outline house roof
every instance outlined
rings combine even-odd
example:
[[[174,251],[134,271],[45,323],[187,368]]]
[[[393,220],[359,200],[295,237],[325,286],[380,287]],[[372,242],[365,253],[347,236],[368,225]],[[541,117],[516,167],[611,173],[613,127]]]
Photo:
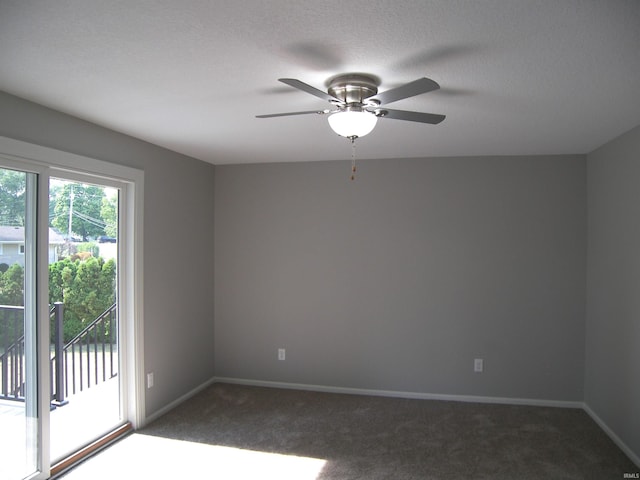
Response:
[[[24,227],[10,226],[0,226],[0,243],[23,243],[25,238]],[[61,235],[51,228],[49,228],[49,244],[61,244],[65,243],[65,239]]]
[[[317,115],[256,119],[257,114],[326,109],[328,102],[278,82],[281,77],[295,78],[324,91],[328,79],[340,73],[362,72],[378,76],[380,92],[427,75],[441,85],[439,90],[394,103],[391,108],[444,114],[448,117],[437,126],[381,118],[373,133],[357,141],[357,158],[587,153],[640,123],[640,3],[636,0],[583,1],[443,0],[269,0],[150,2],[100,2],[81,0],[59,0],[55,2],[0,2],[0,89],[106,127],[215,164],[253,162],[350,159],[349,142],[331,132],[325,117]]]

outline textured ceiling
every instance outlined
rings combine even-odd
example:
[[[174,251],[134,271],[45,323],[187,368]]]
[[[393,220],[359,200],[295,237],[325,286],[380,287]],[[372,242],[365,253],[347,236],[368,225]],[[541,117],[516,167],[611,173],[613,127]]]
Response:
[[[437,156],[586,153],[640,123],[640,0],[416,0],[412,1],[206,0],[112,0],[0,0],[0,89],[112,129],[215,164],[278,161],[342,160],[351,157],[349,142],[331,132],[325,117],[314,115],[256,120],[256,114],[327,108],[324,101],[277,82],[280,77],[293,77],[324,90],[328,78],[346,72],[367,72],[380,78],[380,92],[426,75],[441,84],[441,90],[393,103],[393,108],[446,114],[445,122],[435,126],[381,118],[373,133],[357,141],[359,158],[395,158]]]

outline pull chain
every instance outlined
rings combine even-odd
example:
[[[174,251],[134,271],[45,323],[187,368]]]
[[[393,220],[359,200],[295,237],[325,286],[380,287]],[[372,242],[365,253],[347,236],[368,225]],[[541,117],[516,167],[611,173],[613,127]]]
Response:
[[[351,138],[352,150],[351,175],[350,180],[353,181],[355,180],[356,166],[356,153],[355,138],[358,138],[354,136],[348,138]]]

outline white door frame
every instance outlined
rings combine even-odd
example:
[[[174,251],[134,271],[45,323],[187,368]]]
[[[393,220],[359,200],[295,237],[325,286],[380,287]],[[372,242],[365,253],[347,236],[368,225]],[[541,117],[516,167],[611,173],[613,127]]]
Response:
[[[72,180],[89,181],[92,177],[96,183],[114,186],[120,189],[120,235],[126,241],[118,242],[119,313],[124,317],[125,332],[120,339],[123,380],[126,391],[126,403],[122,403],[124,420],[131,422],[134,429],[142,427],[145,422],[145,404],[143,320],[143,224],[144,173],[140,170],[0,136],[0,155],[4,164],[39,174],[38,195],[40,212],[48,212],[49,192],[49,176],[58,176]],[[49,443],[49,399],[50,383],[48,375],[39,375],[38,381],[39,393],[39,460],[40,472],[32,479],[37,480],[48,478],[50,473]],[[48,318],[48,261],[39,261],[37,285],[39,304],[39,318]],[[49,321],[39,321],[38,370],[45,373],[48,369],[49,345]],[[48,215],[39,215],[37,251],[41,259],[48,259]]]

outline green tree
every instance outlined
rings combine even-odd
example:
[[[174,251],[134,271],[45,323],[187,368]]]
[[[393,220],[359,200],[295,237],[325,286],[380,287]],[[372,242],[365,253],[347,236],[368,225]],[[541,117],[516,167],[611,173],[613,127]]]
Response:
[[[51,305],[57,302],[64,302],[65,296],[65,292],[71,288],[73,279],[75,278],[79,262],[74,262],[67,258],[63,260],[52,263],[49,266],[49,302]]]
[[[87,241],[89,236],[97,237],[105,233],[105,224],[101,218],[102,200],[105,196],[104,189],[96,186],[73,183],[65,183],[63,187],[59,189],[54,199],[54,216],[50,224],[61,232],[68,232],[69,216],[70,209],[72,208],[72,232],[82,237],[83,241]]]
[[[49,266],[49,280],[50,284],[49,299],[51,304],[60,301],[64,303],[64,337],[67,342],[115,302],[116,265],[114,260],[105,261],[101,258],[91,257],[84,261],[78,260],[72,261],[68,258],[54,263]]]
[[[104,229],[106,236],[117,238],[117,224],[118,218],[117,211],[118,201],[117,197],[112,197],[110,198],[105,196],[102,200],[101,212],[101,216],[106,225]]]
[[[25,220],[25,201],[26,177],[25,173],[6,169],[0,169],[0,225],[9,226],[24,226]]]
[[[114,292],[113,283],[110,279],[103,278],[103,270],[105,266],[104,259],[92,257],[87,260],[79,263],[76,274],[70,289],[65,296],[65,305],[71,311],[85,324],[93,320],[101,313],[113,303]]]
[[[5,305],[21,306],[24,305],[24,270],[22,266],[16,263],[10,266],[5,272],[0,275],[0,304]]]
[[[24,270],[19,264],[13,264],[5,270],[0,270],[0,305],[23,306],[24,302],[23,294]],[[23,332],[23,322],[20,321],[16,322],[15,314],[20,312],[13,312],[7,309],[0,309],[0,352],[2,351],[2,347],[13,343]]]
[[[49,189],[49,226],[53,227],[53,220],[56,216],[55,212],[56,200],[63,186],[56,183],[50,182]],[[67,229],[65,229],[65,233],[68,229],[68,223],[67,225]]]

